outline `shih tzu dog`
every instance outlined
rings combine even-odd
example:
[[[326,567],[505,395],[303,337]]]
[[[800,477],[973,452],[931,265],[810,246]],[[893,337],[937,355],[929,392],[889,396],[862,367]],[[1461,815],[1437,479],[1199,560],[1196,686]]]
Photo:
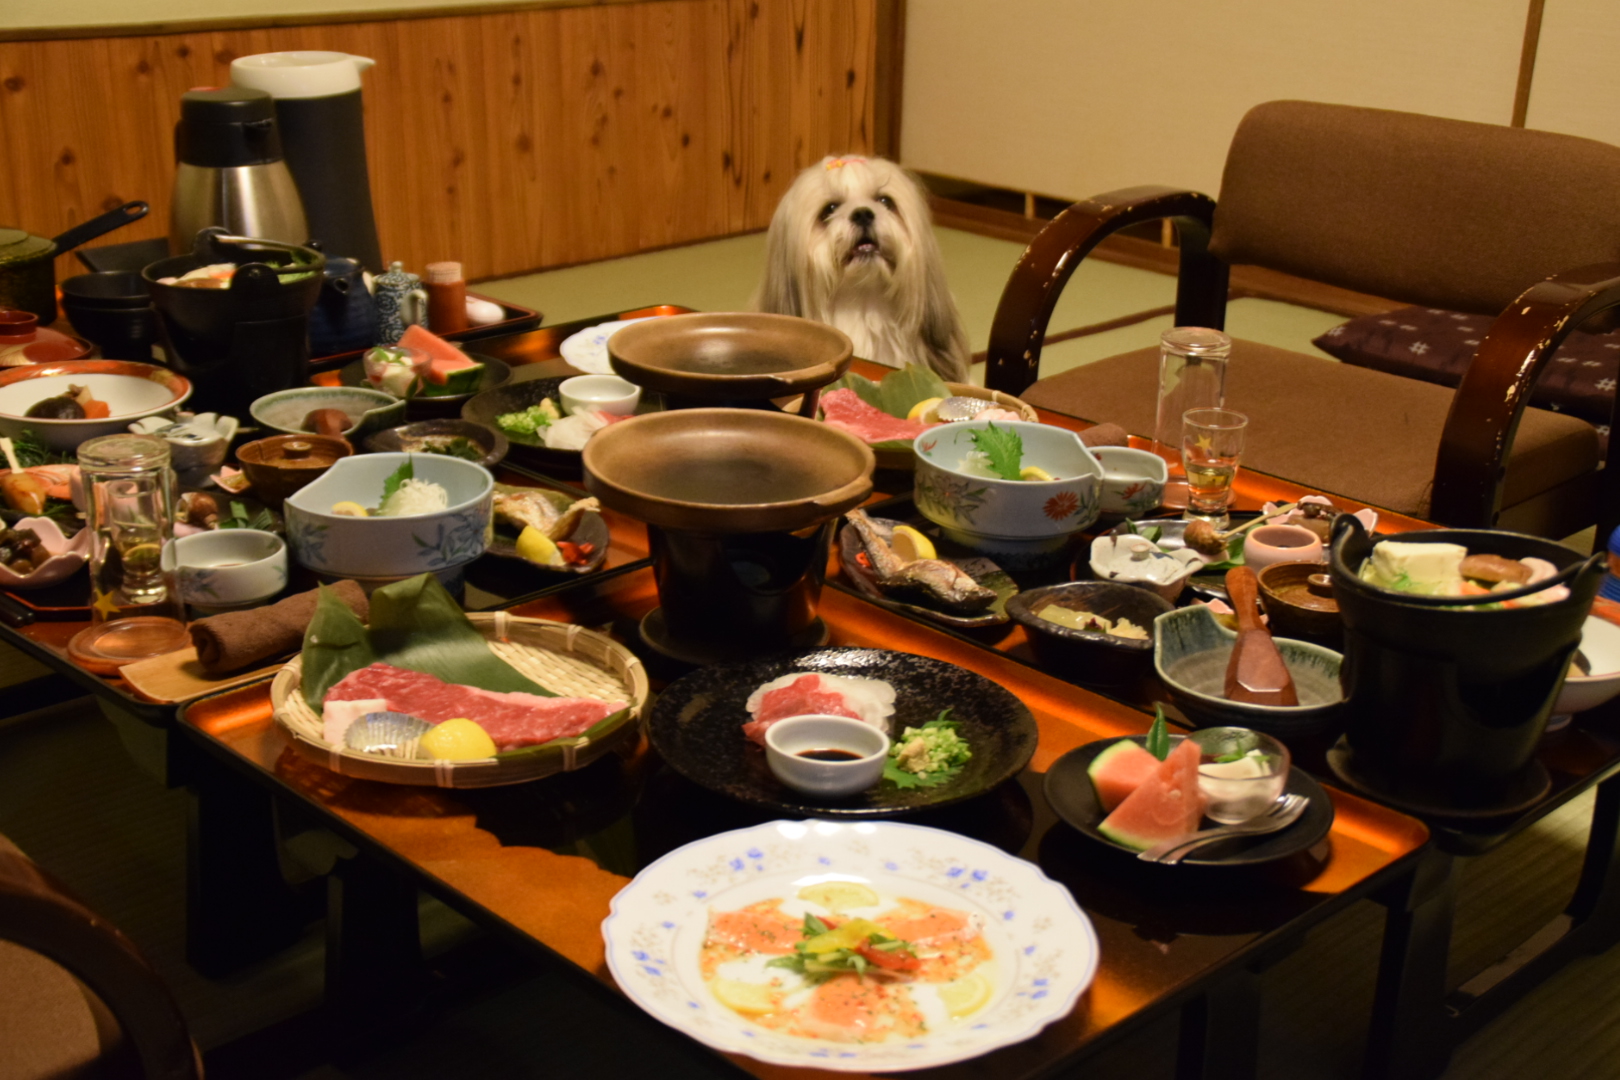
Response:
[[[777,207],[767,235],[767,269],[754,306],[762,312],[796,315],[835,326],[852,338],[855,355],[895,368],[914,362],[926,365],[948,380],[966,381],[969,358],[968,340],[947,285],[926,199],[917,182],[895,164],[882,158],[830,157],[802,171]]]

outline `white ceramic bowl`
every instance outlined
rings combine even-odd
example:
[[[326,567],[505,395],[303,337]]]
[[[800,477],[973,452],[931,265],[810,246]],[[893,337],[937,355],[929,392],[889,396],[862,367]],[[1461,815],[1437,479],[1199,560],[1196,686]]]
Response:
[[[574,376],[564,380],[557,389],[564,413],[571,415],[583,411],[600,410],[616,415],[629,415],[635,412],[641,396],[641,387],[615,375],[593,375]]]
[[[191,383],[181,375],[154,365],[114,360],[87,360],[13,367],[0,372],[0,434],[14,438],[27,428],[51,449],[71,451],[90,438],[123,432],[137,419],[171,413],[192,395]],[[108,404],[111,414],[104,419],[58,420],[24,417],[24,413],[39,401],[64,394],[70,385],[88,386],[95,398]]]
[[[1589,615],[1584,624],[1579,649],[1589,662],[1591,674],[1584,676],[1575,675],[1573,667],[1564,681],[1553,710],[1555,714],[1569,714],[1593,708],[1620,694],[1620,626],[1597,615]]]
[[[1165,459],[1150,451],[1125,447],[1098,447],[1090,451],[1102,468],[1100,507],[1103,514],[1133,517],[1149,513],[1161,505],[1164,487],[1168,480],[1168,465]]]
[[[31,517],[20,519],[13,528],[29,529],[37,535],[45,549],[52,557],[35,568],[28,575],[20,575],[0,564],[0,587],[11,589],[33,589],[55,584],[67,578],[85,564],[90,550],[91,534],[87,528],[81,528],[71,540],[65,538],[58,524],[50,518]]]
[[[386,578],[445,571],[473,561],[484,552],[493,499],[493,478],[485,467],[451,457],[431,454],[375,453],[339,459],[325,474],[288,497],[285,504],[288,539],[296,562],[317,572],[341,577]],[[380,504],[384,483],[409,456],[417,478],[439,484],[447,490],[449,504],[446,510],[402,517],[351,517],[331,514],[332,505],[349,500],[369,508]]]
[[[218,529],[177,538],[164,549],[165,566],[176,571],[181,597],[186,603],[202,607],[230,607],[250,605],[268,600],[284,590],[288,579],[286,543],[274,533],[249,529]]]
[[[1064,538],[1096,521],[1099,514],[1102,467],[1075,433],[1054,426],[1021,421],[997,422],[996,428],[1012,430],[1023,440],[1023,466],[1038,466],[1059,479],[1048,481],[1014,481],[962,471],[961,464],[967,453],[976,449],[973,436],[989,427],[989,422],[952,423],[929,429],[914,439],[916,462],[915,503],[921,514],[941,527],[951,539],[976,547],[978,538],[1037,541]]]
[[[1326,562],[1323,542],[1314,532],[1302,526],[1287,524],[1268,524],[1257,527],[1245,536],[1243,550],[1246,564],[1256,571],[1280,562]]]
[[[291,434],[309,433],[303,425],[310,412],[326,408],[338,409],[349,416],[352,425],[342,432],[343,437],[357,444],[364,435],[405,423],[407,400],[377,389],[345,386],[330,387],[312,386],[274,392],[254,400],[249,409],[252,418],[261,426],[274,433]]]
[[[1142,535],[1110,533],[1092,539],[1089,561],[1090,570],[1098,580],[1122,583],[1152,590],[1172,605],[1176,602],[1189,579],[1207,563],[1190,548],[1177,548],[1167,552]]]
[[[846,797],[871,787],[880,781],[890,746],[890,738],[878,729],[860,720],[834,715],[813,714],[779,720],[767,728],[765,735],[767,762],[773,774],[785,785],[807,794],[830,798]],[[843,760],[820,760],[803,756],[806,752],[829,751],[852,753],[859,756]]]

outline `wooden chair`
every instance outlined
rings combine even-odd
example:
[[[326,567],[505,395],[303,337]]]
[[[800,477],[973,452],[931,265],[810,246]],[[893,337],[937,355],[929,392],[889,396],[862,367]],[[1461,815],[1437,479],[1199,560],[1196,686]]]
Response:
[[[1531,387],[1566,333],[1620,302],[1620,148],[1575,137],[1373,109],[1286,101],[1259,105],[1244,117],[1229,148],[1219,204],[1204,194],[1161,187],[1134,188],[1098,196],[1065,210],[1034,239],[1011,276],[998,307],[989,344],[986,384],[1047,408],[1152,434],[1156,399],[1157,349],[1140,350],[1037,381],[1041,348],[1050,314],[1075,267],[1103,239],[1122,227],[1162,219],[1173,221],[1181,248],[1176,323],[1223,328],[1230,265],[1255,265],[1403,302],[1497,317],[1457,390],[1237,340],[1228,374],[1227,404],[1252,417],[1243,464],[1309,486],[1447,525],[1509,528],[1558,538],[1599,522],[1599,544],[1620,518],[1619,439],[1612,439],[1600,464],[1596,430],[1577,419],[1526,407]]]
[[[139,1077],[148,1080],[196,1080],[202,1076],[201,1061],[181,1014],[160,978],[144,961],[127,938],[79,902],[4,837],[0,835],[0,999],[7,1011],[0,1024],[11,1037],[0,1037],[0,1074],[9,1078],[87,1076],[110,1078]]]

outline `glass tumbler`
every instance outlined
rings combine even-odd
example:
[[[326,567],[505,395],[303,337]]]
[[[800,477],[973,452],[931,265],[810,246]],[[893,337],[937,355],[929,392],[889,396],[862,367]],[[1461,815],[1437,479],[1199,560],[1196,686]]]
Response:
[[[1232,340],[1220,331],[1199,327],[1177,327],[1162,333],[1153,451],[1168,459],[1170,476],[1165,491],[1164,506],[1185,507],[1187,498],[1186,477],[1180,454],[1183,417],[1188,410],[1199,408],[1219,408],[1225,405],[1227,372]]]
[[[1188,501],[1184,517],[1201,518],[1224,528],[1229,518],[1227,509],[1232,500],[1232,490],[1242,454],[1248,418],[1242,414],[1228,409],[1204,408],[1187,411],[1183,419],[1182,457],[1188,490]]]
[[[184,610],[173,571],[164,569],[163,548],[173,540],[173,475],[167,443],[159,437],[117,434],[90,439],[79,447],[78,457],[87,499],[91,540],[90,569],[92,588],[91,627],[75,636],[69,648],[75,659],[93,670],[104,670],[182,647],[186,642]]]

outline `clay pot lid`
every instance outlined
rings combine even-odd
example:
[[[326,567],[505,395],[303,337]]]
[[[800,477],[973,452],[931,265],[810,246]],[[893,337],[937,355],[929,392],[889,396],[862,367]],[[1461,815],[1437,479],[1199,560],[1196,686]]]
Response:
[[[275,469],[327,469],[337,460],[353,455],[353,449],[347,440],[337,437],[313,434],[285,435],[272,436],[243,445],[237,451],[238,462]]]
[[[752,409],[688,409],[642,415],[610,426],[594,435],[583,451],[586,486],[606,506],[658,527],[712,534],[792,531],[827,521],[862,503],[872,491],[873,453],[868,446],[845,432],[797,416]]]
[[[854,349],[849,338],[834,327],[793,316],[753,313],[694,313],[656,318],[628,326],[608,339],[607,346],[612,369],[627,380],[654,391],[688,397],[738,401],[786,397],[819,388],[839,378],[850,365]]]

